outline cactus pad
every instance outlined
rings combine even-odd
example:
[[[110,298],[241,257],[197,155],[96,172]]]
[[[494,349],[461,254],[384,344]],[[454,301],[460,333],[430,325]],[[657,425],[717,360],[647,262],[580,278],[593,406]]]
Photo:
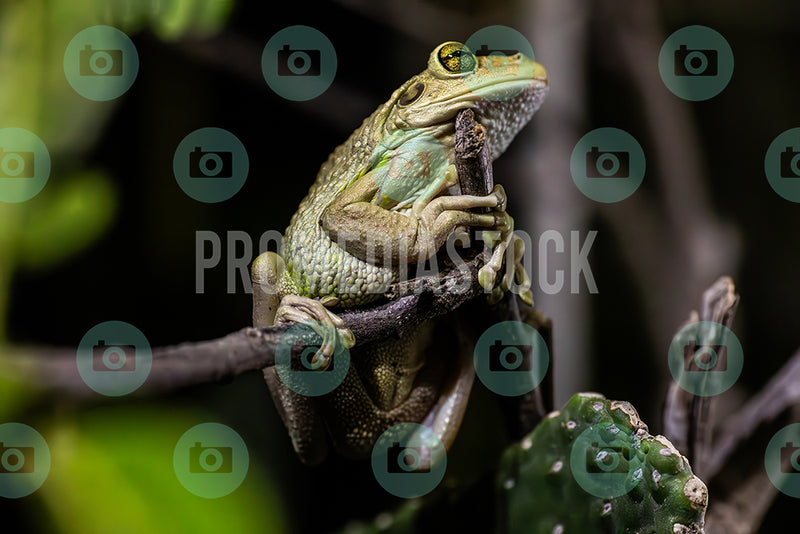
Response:
[[[552,413],[518,444],[506,450],[497,479],[500,501],[501,532],[512,534],[597,534],[601,533],[674,534],[702,534],[707,498],[706,485],[692,473],[689,463],[664,436],[651,436],[633,406],[626,402],[611,401],[596,393],[578,393],[562,409]],[[617,482],[602,485],[603,477],[616,477]]]

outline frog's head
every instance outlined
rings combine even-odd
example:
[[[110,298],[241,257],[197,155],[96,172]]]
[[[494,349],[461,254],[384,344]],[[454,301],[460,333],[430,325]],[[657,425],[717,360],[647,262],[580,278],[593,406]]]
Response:
[[[477,120],[486,127],[489,143],[495,158],[499,156],[541,105],[548,89],[547,73],[543,66],[518,52],[507,56],[477,55],[458,42],[445,42],[434,49],[430,56],[426,70],[408,81],[395,92],[389,103],[393,105],[386,122],[387,130],[405,127],[420,128],[431,128],[435,136],[452,134],[452,125],[458,111],[467,108],[474,109]]]

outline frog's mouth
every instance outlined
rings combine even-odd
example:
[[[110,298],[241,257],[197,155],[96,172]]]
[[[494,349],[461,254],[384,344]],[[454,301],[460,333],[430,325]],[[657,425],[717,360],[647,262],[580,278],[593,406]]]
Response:
[[[542,105],[549,88],[547,72],[541,64],[531,61],[527,67],[515,76],[477,76],[473,78],[465,77],[462,88],[454,94],[450,92],[445,96],[428,100],[417,117],[407,117],[408,124],[413,127],[433,129],[435,136],[440,139],[452,133],[456,116],[462,109],[473,109],[477,121],[487,129],[489,143],[495,158],[499,156],[507,147],[516,135]]]
[[[487,97],[474,100],[470,106],[475,112],[477,122],[484,126],[487,132],[487,139],[494,158],[503,153],[514,138],[541,106],[549,89],[545,72],[541,77],[535,77],[529,80],[514,80],[501,82],[486,88],[491,92]]]
[[[516,104],[531,104],[534,112],[541,104],[548,90],[549,84],[545,68],[539,63],[533,62],[533,67],[515,76],[465,78],[461,90],[436,99],[432,99],[424,106],[430,121],[429,126],[445,122],[459,111],[469,107],[479,110],[488,104],[493,103],[492,107],[503,107]]]
[[[501,75],[495,76],[487,75],[465,78],[465,83],[469,88],[478,101],[487,100],[497,102],[511,102],[519,100],[528,100],[533,97],[545,93],[548,87],[548,79],[546,69],[539,62],[529,61],[518,67],[519,69],[516,75]]]

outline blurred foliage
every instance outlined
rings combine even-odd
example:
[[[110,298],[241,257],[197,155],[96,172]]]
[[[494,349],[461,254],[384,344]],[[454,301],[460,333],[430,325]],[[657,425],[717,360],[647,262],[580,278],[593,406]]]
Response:
[[[112,407],[60,418],[40,428],[47,435],[52,457],[51,474],[38,492],[58,532],[79,534],[117,532],[143,533],[196,532],[278,533],[287,531],[281,516],[281,502],[266,473],[252,460],[245,482],[230,495],[217,499],[205,499],[188,492],[176,478],[172,467],[173,448],[183,432],[194,424],[208,421],[210,415],[186,412],[169,413],[153,408]]]
[[[67,259],[71,255],[90,245],[111,222],[116,201],[115,192],[103,173],[96,171],[88,171],[66,176],[63,180],[48,185],[40,194],[39,202],[33,203],[18,217],[24,220],[17,233],[18,260],[21,268],[40,269]]]
[[[6,313],[13,274],[17,269],[36,270],[51,268],[88,248],[110,228],[118,210],[118,194],[108,171],[87,166],[87,153],[100,141],[106,123],[118,102],[95,102],[79,96],[66,81],[63,70],[63,54],[68,41],[81,29],[100,23],[115,26],[130,34],[148,30],[166,41],[188,35],[207,36],[223,27],[233,4],[214,0],[134,1],[82,1],[58,0],[48,2],[8,1],[0,4],[0,127],[23,127],[39,135],[48,147],[52,162],[51,177],[41,194],[23,204],[0,204],[0,344],[5,339]],[[3,377],[0,381],[0,422],[26,420],[46,437],[53,457],[48,481],[24,504],[44,507],[45,514],[35,513],[28,516],[42,531],[71,533],[114,532],[244,532],[277,533],[286,531],[278,495],[256,458],[251,459],[249,474],[243,485],[230,495],[213,501],[197,497],[183,488],[173,473],[172,450],[183,431],[195,424],[209,420],[208,414],[119,406],[77,413],[63,412],[29,421],[27,408],[37,403],[36,394]],[[42,323],[54,320],[43,305]]]
[[[68,85],[63,70],[63,56],[66,45],[75,34],[86,27],[99,24],[115,25],[129,34],[148,29],[164,39],[174,39],[187,34],[202,36],[218,31],[226,21],[233,3],[208,0],[136,1],[81,1],[58,0],[50,2],[9,1],[0,5],[0,127],[21,127],[36,133],[48,147],[53,164],[49,182],[42,194],[20,206],[0,203],[0,227],[4,230],[0,239],[0,340],[5,339],[6,309],[12,273],[19,266],[43,268],[63,260],[87,247],[108,227],[117,208],[116,198],[104,171],[84,168],[83,156],[95,145],[105,123],[116,104],[91,101],[80,96]]]

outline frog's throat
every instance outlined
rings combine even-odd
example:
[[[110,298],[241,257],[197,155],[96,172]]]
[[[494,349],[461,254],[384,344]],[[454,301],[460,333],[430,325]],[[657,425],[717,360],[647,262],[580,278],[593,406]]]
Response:
[[[402,116],[398,120],[386,122],[384,131],[387,135],[400,128],[415,128],[424,129],[440,141],[448,149],[454,144],[455,117],[462,109],[473,109],[477,122],[486,127],[488,142],[494,159],[500,156],[519,132],[527,123],[541,106],[548,91],[547,81],[526,79],[508,80],[493,83],[492,95],[515,94],[511,98],[494,100],[482,97],[473,90],[467,87],[464,91],[426,103],[426,107],[433,110],[439,108],[436,112],[419,114],[426,119],[414,121]]]

